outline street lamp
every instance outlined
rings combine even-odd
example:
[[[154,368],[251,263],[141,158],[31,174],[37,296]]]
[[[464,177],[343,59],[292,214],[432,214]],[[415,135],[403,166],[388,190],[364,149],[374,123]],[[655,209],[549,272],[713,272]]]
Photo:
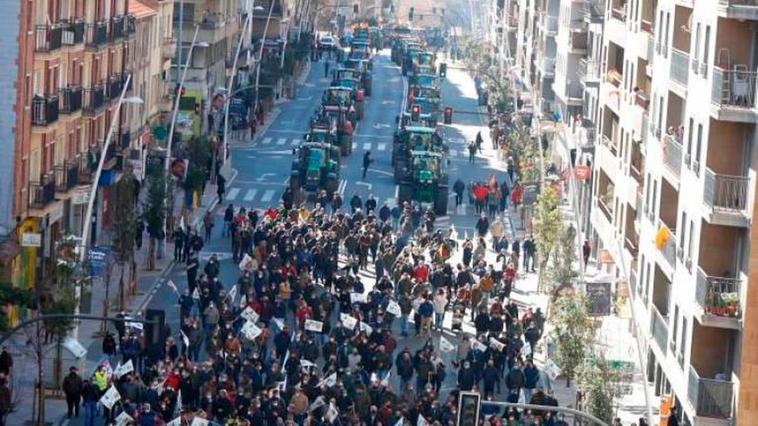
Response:
[[[274,6],[275,2],[271,0],[268,16],[265,24],[264,29],[261,40],[261,44],[259,49],[256,66],[255,97],[255,101],[253,105],[254,111],[256,111],[258,107],[259,97],[259,88],[260,72],[263,50],[267,36],[268,29]]]
[[[117,122],[122,104],[126,103],[131,104],[144,104],[144,99],[135,96],[129,97],[125,96],[131,82],[132,75],[128,74],[123,86],[117,105],[111,114],[111,123],[98,161],[98,165],[91,186],[88,199],[87,207],[83,222],[81,241],[80,261],[84,263],[88,254],[89,239],[91,230],[94,205],[97,190],[108,149],[112,140],[113,132]],[[75,308],[75,314],[78,314],[80,309],[81,284],[77,283],[75,290],[75,295],[77,302]],[[74,329],[73,334],[74,338],[78,337],[78,324]]]
[[[233,63],[232,71],[226,91],[228,99],[225,106],[224,117],[222,161],[225,165],[228,152],[228,132],[229,110],[230,100],[235,78],[237,73],[237,65],[243,42],[245,41],[245,37],[248,30],[249,29],[252,35],[252,24],[254,11],[259,10],[266,10],[260,6],[254,6],[255,0],[251,1],[253,6],[249,12],[242,29]],[[214,160],[212,164],[212,168],[213,172],[211,178],[215,183],[216,177],[216,150],[214,150]]]

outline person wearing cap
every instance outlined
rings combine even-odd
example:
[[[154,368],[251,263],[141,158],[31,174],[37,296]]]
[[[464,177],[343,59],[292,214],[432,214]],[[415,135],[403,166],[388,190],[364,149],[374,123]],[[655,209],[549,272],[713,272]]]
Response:
[[[71,418],[73,413],[74,417],[79,417],[80,402],[81,400],[83,388],[83,382],[81,377],[78,373],[77,368],[72,366],[69,371],[69,373],[65,378],[62,384],[62,389],[66,397],[67,407],[67,418]]]

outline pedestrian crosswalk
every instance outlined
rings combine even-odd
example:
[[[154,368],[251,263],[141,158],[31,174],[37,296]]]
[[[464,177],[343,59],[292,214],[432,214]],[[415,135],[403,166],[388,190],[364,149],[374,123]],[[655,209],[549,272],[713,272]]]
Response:
[[[360,149],[364,151],[369,151],[384,152],[391,151],[391,143],[368,140],[360,140],[360,138],[356,141],[352,142],[352,148],[354,151]],[[260,142],[263,147],[270,146],[274,146],[281,147],[287,145],[294,147],[302,143],[302,138],[290,138],[280,137],[276,138],[272,137],[265,137]],[[454,144],[450,144],[448,155],[451,158],[467,159],[469,155],[467,148],[460,149]],[[481,154],[477,153],[477,157],[481,156]]]
[[[231,187],[229,190],[225,198],[226,201],[232,203],[237,202],[248,203],[252,204],[257,202],[264,203],[274,203],[278,200],[280,196],[275,189],[271,189],[261,190],[257,188],[247,188]]]

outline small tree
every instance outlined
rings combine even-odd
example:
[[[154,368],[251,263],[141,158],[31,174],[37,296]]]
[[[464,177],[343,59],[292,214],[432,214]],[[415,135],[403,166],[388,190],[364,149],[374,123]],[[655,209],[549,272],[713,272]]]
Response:
[[[556,255],[553,259],[552,266],[548,268],[547,277],[554,285],[552,291],[554,299],[558,297],[561,292],[567,289],[573,289],[574,280],[579,276],[577,268],[582,266],[577,264],[576,238],[576,230],[572,225],[564,226],[560,234],[559,241],[556,250]]]
[[[187,141],[188,166],[185,182],[185,190],[191,193],[198,192],[202,192],[205,184],[209,177],[207,172],[208,168],[208,163],[211,159],[212,145],[211,141],[205,136],[194,136]]]
[[[163,228],[167,209],[172,208],[166,199],[166,175],[164,170],[159,163],[155,163],[149,166],[147,180],[148,190],[146,206],[143,213],[149,238],[147,265],[147,269],[151,270],[155,269],[155,249],[156,239],[163,234]]]
[[[612,422],[614,415],[614,399],[620,395],[621,375],[619,372],[612,370],[609,362],[600,354],[594,354],[587,362],[583,362],[579,367],[577,371],[577,387],[582,394],[582,407],[583,411],[587,412],[609,424]]]
[[[134,263],[134,252],[136,233],[135,190],[136,189],[135,178],[130,168],[127,169],[119,181],[116,186],[116,197],[114,215],[114,227],[116,231],[114,237],[112,247],[116,261],[118,261],[120,266],[119,295],[119,310],[123,311],[125,307],[124,274],[127,263],[130,267],[131,271],[130,282],[135,279],[135,268],[131,267]],[[106,296],[105,307],[105,312],[104,316],[108,316],[108,301]]]
[[[534,237],[536,245],[540,268],[538,288],[544,292],[544,285],[546,269],[551,255],[555,248],[558,242],[561,230],[561,220],[558,205],[559,198],[556,190],[551,187],[545,187],[538,196],[535,204],[533,221],[534,225]]]
[[[568,387],[576,374],[578,368],[588,354],[593,341],[593,324],[588,315],[586,298],[581,295],[571,293],[562,295],[555,301],[551,308],[550,321],[552,328],[550,332],[551,339],[556,346],[555,361],[565,378]]]

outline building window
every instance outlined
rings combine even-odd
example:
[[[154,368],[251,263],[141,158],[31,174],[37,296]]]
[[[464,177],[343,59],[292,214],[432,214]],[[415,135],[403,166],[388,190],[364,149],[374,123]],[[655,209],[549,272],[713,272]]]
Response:
[[[699,174],[700,167],[699,167],[701,160],[702,141],[703,131],[703,125],[698,123],[698,129],[696,145],[695,158],[695,165],[696,163],[695,170],[696,174],[700,175]]]
[[[708,72],[710,44],[710,36],[711,26],[707,25],[705,29],[704,45],[703,50],[703,77],[707,78]]]

